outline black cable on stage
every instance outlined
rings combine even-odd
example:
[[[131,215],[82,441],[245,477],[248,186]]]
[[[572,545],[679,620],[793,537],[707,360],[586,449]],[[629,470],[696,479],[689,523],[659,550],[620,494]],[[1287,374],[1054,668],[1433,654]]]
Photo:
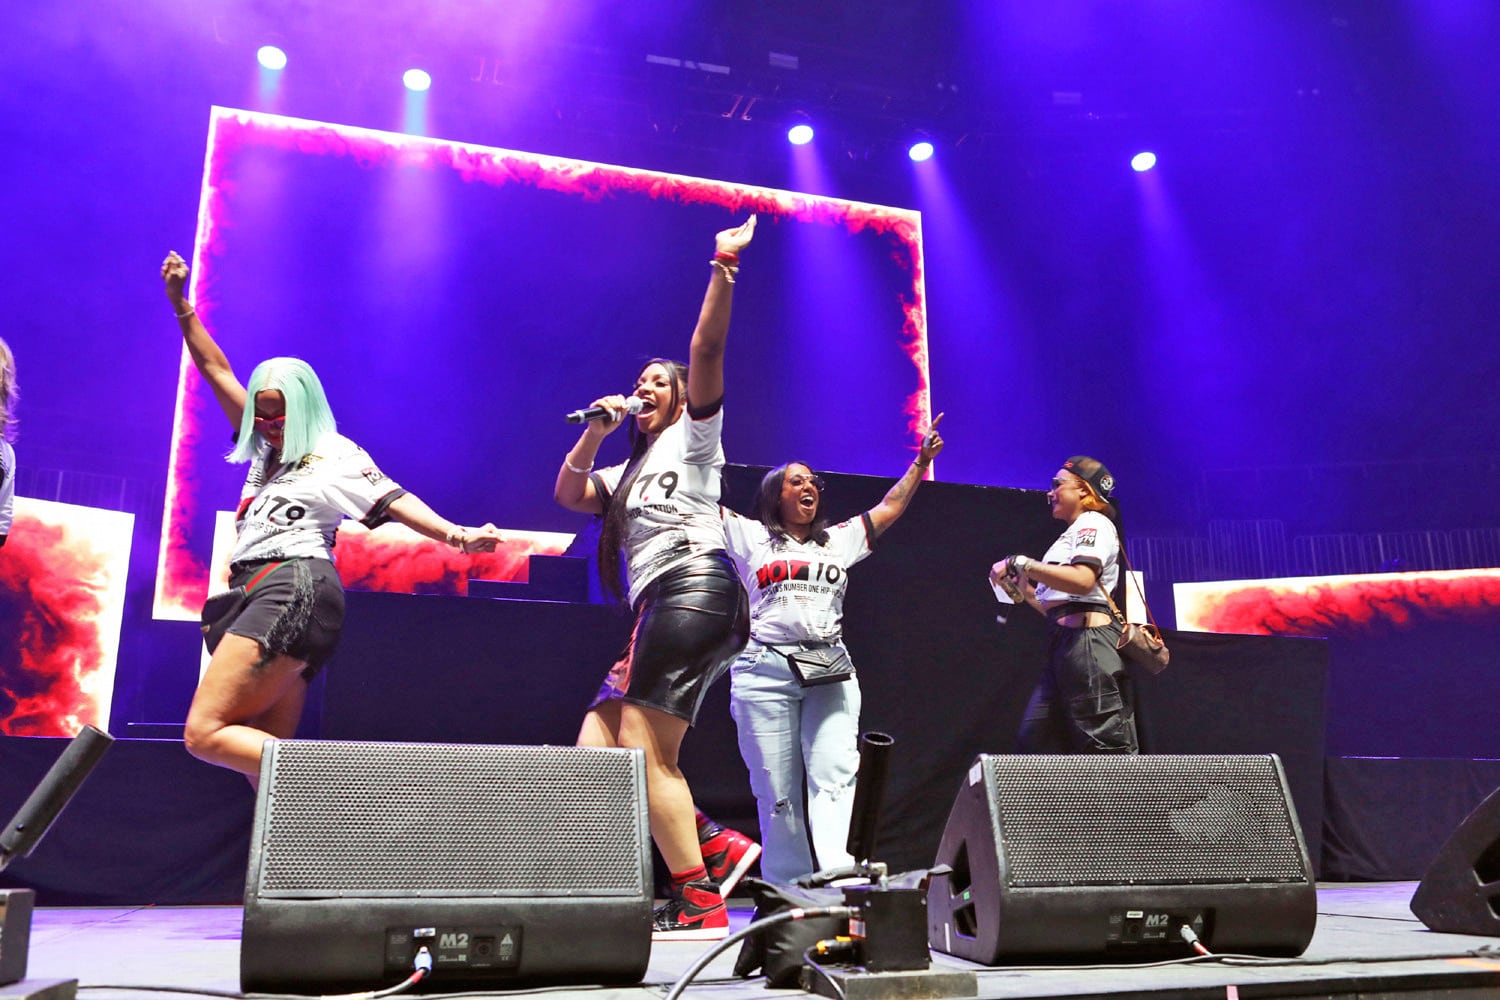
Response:
[[[433,966],[433,957],[425,945],[418,948],[417,952],[413,957],[413,971],[404,981],[391,987],[375,991],[364,991],[342,994],[324,995],[318,1000],[377,1000],[402,993],[421,982],[431,974]]]
[[[1214,965],[1274,968],[1278,967],[1321,966],[1344,964],[1375,964],[1446,960],[1467,957],[1487,958],[1493,960],[1500,956],[1500,946],[1486,945],[1460,952],[1446,952],[1393,957],[1387,956],[1332,957],[1322,959],[1280,958],[1233,953],[1209,953],[1151,962],[1051,965],[1021,964],[988,968],[1034,972],[1057,971],[1126,971],[1134,969],[1155,969],[1179,966]]]
[[[754,922],[718,942],[696,961],[673,985],[663,1000],[677,1000],[684,988],[715,958],[733,944],[778,924],[810,918],[834,917],[848,919],[858,915],[858,909],[846,905],[808,908],[795,907]]]
[[[254,998],[282,1000],[381,1000],[404,992],[426,979],[432,973],[433,959],[428,949],[423,945],[413,957],[413,971],[401,983],[379,990],[317,996],[282,994],[249,994],[207,989],[152,986],[79,985],[77,990],[119,990],[161,992],[190,995],[233,998],[237,1000],[250,1000]]]
[[[1285,959],[1232,953],[1214,953],[1147,963],[994,966],[979,971],[1073,972],[1102,970],[1118,971],[1204,965],[1272,967],[1320,966],[1344,964],[1389,964],[1423,961],[1439,961],[1468,957],[1495,960],[1500,957],[1500,945],[1485,945],[1463,951],[1397,956],[1332,957],[1323,959],[1289,958]],[[180,986],[141,984],[79,984],[78,992],[92,990],[151,992],[244,1000],[320,1000],[306,995],[249,993]],[[729,945],[772,925],[796,918],[786,911],[752,924],[721,942],[673,985],[665,1000],[675,1000],[687,983]],[[432,993],[448,1000],[463,1000],[501,995],[518,996],[587,991],[591,987],[575,985],[537,987],[517,990],[490,990]],[[847,916],[846,907],[830,907],[802,911],[802,917]],[[592,988],[601,991],[619,987],[601,985]],[[738,980],[713,980],[717,982],[732,982]]]
[[[838,952],[845,952],[852,955],[855,951],[852,939],[844,938],[820,940],[805,950],[802,955],[804,963],[820,975],[833,991],[837,1000],[847,1000],[845,992],[842,987],[832,976],[812,955],[815,951],[824,956]]]
[[[77,990],[147,992],[191,996],[201,996],[239,1000],[322,1000],[318,997],[302,994],[248,993],[195,987],[152,984],[80,984]],[[572,993],[593,991],[618,990],[617,985],[558,984],[511,990],[484,989],[459,992],[434,992],[424,996],[441,997],[445,1000],[464,1000],[502,995],[507,996],[545,995],[551,993]],[[738,980],[727,980],[723,982],[738,982]]]

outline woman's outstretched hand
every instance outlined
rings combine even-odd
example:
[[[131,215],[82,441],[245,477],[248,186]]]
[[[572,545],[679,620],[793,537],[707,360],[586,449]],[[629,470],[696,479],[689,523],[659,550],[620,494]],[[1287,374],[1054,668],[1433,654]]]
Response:
[[[924,436],[920,449],[919,460],[923,463],[930,463],[932,459],[942,451],[944,443],[937,429],[940,422],[945,414],[939,413],[932,421],[928,433]]]
[[[724,230],[716,234],[715,239],[716,251],[737,254],[747,245],[751,242],[755,229],[757,217],[753,213],[744,223],[736,227]]]
[[[169,252],[162,265],[161,272],[167,297],[179,310],[184,300],[184,289],[189,270],[186,262],[175,250]]]
[[[487,523],[480,527],[472,529],[463,529],[460,548],[463,553],[492,552],[505,541],[502,534],[493,523]]]

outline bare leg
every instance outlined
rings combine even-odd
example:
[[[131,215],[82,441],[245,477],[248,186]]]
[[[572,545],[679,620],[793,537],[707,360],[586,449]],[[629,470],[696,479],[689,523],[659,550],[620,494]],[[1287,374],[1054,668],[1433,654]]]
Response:
[[[269,733],[273,738],[288,739],[294,736],[300,722],[308,687],[306,680],[292,686],[285,695],[259,716],[246,720],[245,724]]]
[[[620,727],[622,702],[617,699],[609,699],[594,706],[586,713],[577,738],[576,745],[582,747],[616,748],[620,746]]]
[[[645,758],[650,828],[657,847],[671,872],[682,872],[703,865],[692,797],[687,781],[678,766],[678,752],[688,727],[687,721],[657,710],[632,704],[623,704],[620,711],[619,740],[622,746],[643,749]]]
[[[192,700],[185,729],[185,743],[190,753],[196,758],[246,774],[253,786],[258,782],[263,743],[270,738],[285,738],[293,735],[305,700],[307,685],[301,674],[307,663],[289,656],[277,656],[262,664],[263,650],[256,640],[228,633],[217,648]]]

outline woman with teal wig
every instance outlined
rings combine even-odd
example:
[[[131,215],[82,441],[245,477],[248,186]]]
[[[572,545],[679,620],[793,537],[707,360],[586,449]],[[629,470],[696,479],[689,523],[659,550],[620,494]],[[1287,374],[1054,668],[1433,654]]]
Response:
[[[300,359],[279,356],[260,363],[243,385],[184,295],[188,265],[173,251],[161,266],[165,287],[192,359],[238,434],[227,460],[251,466],[236,511],[236,541],[230,560],[230,590],[207,600],[201,619],[211,660],[194,695],[184,732],[187,748],[197,758],[258,778],[264,741],[295,735],[309,681],[334,652],[344,617],[344,595],[332,561],[337,529],[346,516],[372,528],[391,519],[467,553],[493,550],[502,538],[492,523],[473,529],[452,523],[384,475],[360,446],[339,434],[323,388],[313,369]]]
[[[14,356],[5,341],[0,338],[0,547],[4,546],[9,533],[13,518],[16,472],[14,451],[9,440],[15,423],[14,412],[19,395],[16,383]]]

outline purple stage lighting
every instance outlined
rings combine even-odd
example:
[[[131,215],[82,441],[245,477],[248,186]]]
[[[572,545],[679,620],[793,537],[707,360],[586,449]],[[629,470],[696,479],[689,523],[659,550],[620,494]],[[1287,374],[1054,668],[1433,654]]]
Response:
[[[273,45],[264,45],[257,50],[257,60],[262,67],[269,70],[278,71],[284,68],[287,63],[287,57],[284,51]]]
[[[801,123],[791,127],[788,131],[787,135],[788,141],[795,145],[805,145],[812,140],[814,133],[812,126],[805,123]]]
[[[414,68],[406,70],[402,77],[403,83],[408,90],[415,92],[425,92],[430,88],[432,81],[430,74],[421,69]]]
[[[1156,153],[1144,151],[1134,155],[1131,159],[1130,164],[1133,170],[1137,172],[1145,172],[1153,169],[1157,161]]]
[[[934,154],[934,146],[930,141],[922,140],[914,143],[909,147],[908,154],[910,159],[915,162],[923,162],[930,159]]]

